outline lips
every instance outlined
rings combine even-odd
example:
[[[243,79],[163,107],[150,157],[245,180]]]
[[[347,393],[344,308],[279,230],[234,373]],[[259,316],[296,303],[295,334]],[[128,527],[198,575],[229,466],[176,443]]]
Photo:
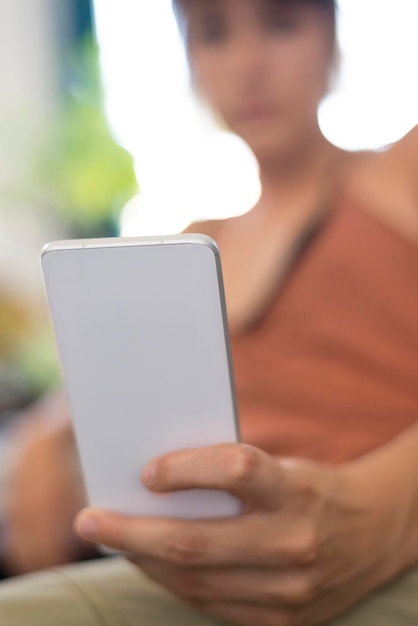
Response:
[[[276,112],[272,106],[266,103],[262,102],[250,102],[244,104],[240,109],[237,116],[238,121],[243,122],[251,123],[264,122],[271,120],[272,117],[275,116]]]

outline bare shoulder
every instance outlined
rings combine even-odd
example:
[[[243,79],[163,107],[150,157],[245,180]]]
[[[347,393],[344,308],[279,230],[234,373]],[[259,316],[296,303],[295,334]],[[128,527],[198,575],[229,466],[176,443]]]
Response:
[[[352,158],[346,181],[348,192],[360,204],[393,227],[401,231],[408,237],[418,242],[418,125],[400,140],[381,151],[362,153]]]
[[[203,234],[208,236],[217,241],[226,224],[231,220],[228,219],[220,219],[216,220],[198,221],[190,224],[182,233],[189,234]]]
[[[353,171],[359,175],[363,169],[367,174],[374,172],[379,173],[386,171],[391,179],[402,171],[405,173],[410,173],[412,169],[415,169],[415,173],[418,173],[418,124],[403,137],[394,143],[387,146],[377,151],[369,151],[353,153],[351,161],[353,166]]]
[[[403,138],[393,145],[392,150],[402,153],[403,158],[407,161],[410,160],[410,164],[418,173],[418,124],[413,129],[406,134]]]
[[[414,185],[417,183],[418,167],[418,124],[398,141],[390,145],[384,150],[376,155],[376,161],[380,163],[382,168],[385,167],[388,175],[392,169],[394,175],[400,176],[402,173],[405,181]]]
[[[413,201],[418,212],[418,124],[396,144],[392,147],[393,153],[399,161],[400,167],[404,168],[408,183],[410,185]]]

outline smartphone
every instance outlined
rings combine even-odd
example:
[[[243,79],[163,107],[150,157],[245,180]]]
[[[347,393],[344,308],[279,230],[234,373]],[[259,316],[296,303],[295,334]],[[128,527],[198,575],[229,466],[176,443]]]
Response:
[[[214,490],[193,490],[164,494],[152,494],[142,484],[140,478],[143,467],[154,458],[174,451],[240,441],[220,258],[216,243],[207,236],[186,234],[170,237],[120,238],[55,242],[43,248],[41,259],[48,300],[60,357],[89,504],[129,515],[187,518],[211,518],[237,515],[241,509],[240,502],[226,492]]]

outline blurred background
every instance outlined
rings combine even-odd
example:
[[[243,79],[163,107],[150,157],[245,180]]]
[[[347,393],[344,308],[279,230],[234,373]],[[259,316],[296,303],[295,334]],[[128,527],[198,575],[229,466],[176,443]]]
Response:
[[[40,249],[49,240],[72,237],[165,234],[179,231],[195,219],[228,217],[248,211],[259,197],[258,169],[251,154],[241,141],[218,127],[192,93],[183,47],[172,13],[170,0],[0,0],[0,328],[0,462],[5,462],[7,424],[23,407],[60,384],[57,360],[46,309],[39,263]],[[378,149],[401,137],[415,124],[418,107],[418,83],[416,79],[418,3],[414,0],[340,0],[339,29],[342,63],[332,92],[323,104],[320,114],[321,129],[332,142],[347,149]]]

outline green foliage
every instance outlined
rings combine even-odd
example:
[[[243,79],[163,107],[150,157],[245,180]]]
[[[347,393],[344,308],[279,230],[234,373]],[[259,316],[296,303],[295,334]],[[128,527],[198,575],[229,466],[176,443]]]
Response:
[[[41,160],[40,177],[45,187],[51,204],[67,223],[78,225],[82,230],[95,225],[116,220],[121,208],[137,191],[137,184],[131,155],[115,142],[111,134],[104,110],[97,45],[89,39],[74,55],[70,63],[71,85],[65,91],[58,115],[49,134],[44,156]]]
[[[89,38],[72,56],[67,65],[68,78],[54,115],[50,119],[42,140],[31,158],[31,166],[23,186],[10,191],[6,205],[30,207],[31,211],[37,210],[40,219],[57,226],[57,238],[64,236],[77,237],[117,235],[119,214],[125,203],[138,192],[132,156],[115,141],[111,134],[105,112],[97,44]],[[28,308],[24,300],[20,303],[10,299],[10,294],[0,295],[0,414],[5,407],[32,399],[57,386],[60,378],[56,348],[49,320]]]
[[[15,362],[21,378],[25,383],[26,392],[33,397],[39,396],[46,391],[50,391],[56,389],[61,383],[58,355],[52,330],[49,324],[46,326],[41,326],[38,330],[16,355]]]

